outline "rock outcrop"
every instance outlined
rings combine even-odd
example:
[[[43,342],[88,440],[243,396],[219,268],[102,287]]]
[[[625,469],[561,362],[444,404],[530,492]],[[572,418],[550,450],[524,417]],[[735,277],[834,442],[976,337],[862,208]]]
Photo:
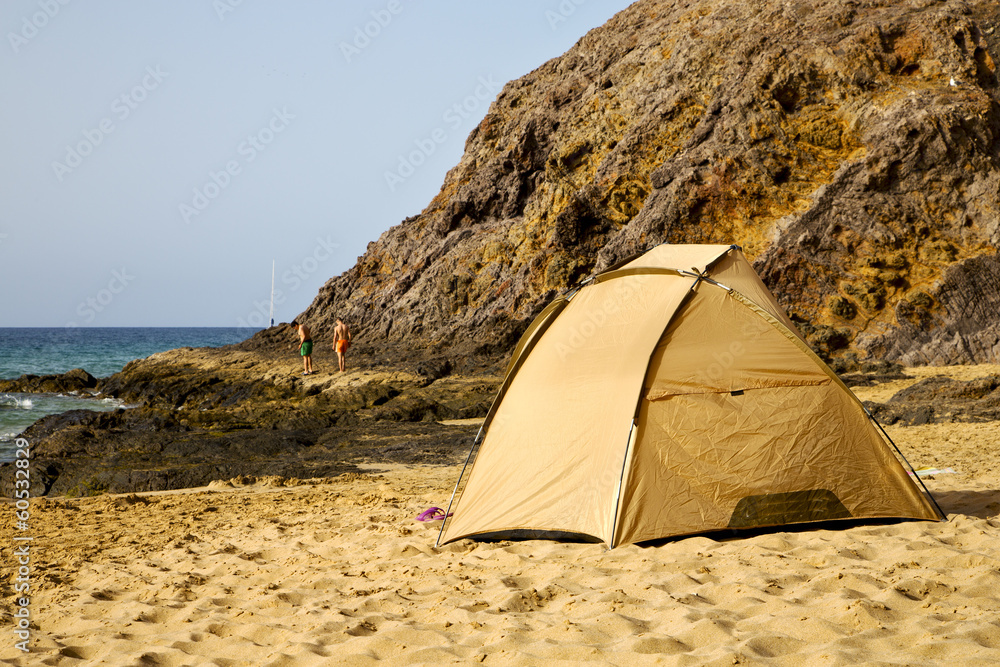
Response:
[[[78,410],[42,418],[21,434],[31,444],[31,495],[84,495],[102,492],[130,492],[185,488],[245,475],[306,479],[334,475],[353,469],[358,461],[452,463],[467,452],[478,426],[438,422],[483,416],[491,402],[500,378],[481,375],[473,378],[450,375],[441,366],[426,362],[393,368],[355,365],[345,374],[335,374],[336,360],[329,350],[316,350],[316,374],[302,377],[300,362],[288,349],[291,331],[271,332],[286,343],[279,353],[230,347],[174,350],[131,362],[121,372],[98,382],[99,396],[118,399],[130,407],[108,412]],[[16,468],[12,462],[0,464],[0,496],[13,497]],[[22,382],[15,391],[33,391]],[[49,391],[43,382],[36,391]]]
[[[866,402],[866,407],[882,424],[919,425],[930,423],[973,422],[986,422],[1000,420],[1000,375],[989,375],[978,379],[962,381],[943,376],[930,377],[896,393],[886,403]]]
[[[90,395],[97,392],[98,380],[83,369],[74,369],[62,374],[41,376],[30,374],[23,375],[18,378],[8,380],[0,379],[0,393],[45,393]]]
[[[641,0],[580,40],[570,51],[506,86],[467,141],[464,155],[425,210],[383,234],[348,272],[329,281],[303,315],[320,334],[329,333],[338,314],[353,324],[370,351],[407,357],[440,347],[465,360],[504,356],[526,324],[556,292],[619,260],[659,243],[738,243],[819,352],[829,358],[849,354],[922,363],[993,361],[1000,355],[1000,327],[995,316],[1000,295],[1000,93],[998,86],[1000,5],[989,0]]]

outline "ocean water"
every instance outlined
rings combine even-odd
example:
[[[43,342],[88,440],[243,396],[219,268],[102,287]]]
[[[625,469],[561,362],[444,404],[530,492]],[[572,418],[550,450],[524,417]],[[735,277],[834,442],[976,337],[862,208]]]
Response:
[[[61,328],[0,328],[0,378],[11,379],[26,374],[42,375],[59,374],[80,367],[99,379],[120,371],[130,361],[163,351],[183,347],[216,347],[241,342],[257,331],[240,328]],[[45,394],[0,393],[0,462],[12,460],[16,437],[33,423],[44,416],[76,409],[112,410],[120,406],[114,401]]]

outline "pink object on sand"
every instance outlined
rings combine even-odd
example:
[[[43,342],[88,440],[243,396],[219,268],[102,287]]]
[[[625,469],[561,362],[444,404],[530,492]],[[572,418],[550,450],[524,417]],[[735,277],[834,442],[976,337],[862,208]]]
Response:
[[[422,512],[419,516],[415,517],[417,521],[431,521],[446,519],[445,511],[440,508],[436,507],[432,507]],[[453,514],[446,514],[450,517]]]

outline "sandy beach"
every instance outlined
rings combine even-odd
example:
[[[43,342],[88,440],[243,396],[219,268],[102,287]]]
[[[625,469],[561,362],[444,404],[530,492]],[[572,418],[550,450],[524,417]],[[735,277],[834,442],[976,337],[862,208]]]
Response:
[[[229,480],[198,490],[34,501],[31,512],[32,551],[31,654],[18,651],[14,634],[5,631],[0,660],[11,665],[368,665],[508,664],[717,665],[996,665],[1000,654],[1000,421],[975,424],[935,424],[887,429],[914,466],[956,470],[924,479],[950,518],[947,522],[904,522],[826,530],[778,531],[725,541],[696,536],[656,546],[625,546],[609,551],[602,545],[538,541],[481,543],[465,540],[436,549],[437,524],[413,520],[426,507],[446,505],[460,465],[367,466],[365,471],[322,480]],[[917,379],[940,373],[965,380],[999,372],[998,366],[907,369]],[[916,379],[855,390],[862,399],[884,400]],[[13,607],[12,577],[4,576],[3,595],[7,619]],[[0,518],[4,536],[15,534],[12,506]],[[7,549],[6,572],[15,566]]]

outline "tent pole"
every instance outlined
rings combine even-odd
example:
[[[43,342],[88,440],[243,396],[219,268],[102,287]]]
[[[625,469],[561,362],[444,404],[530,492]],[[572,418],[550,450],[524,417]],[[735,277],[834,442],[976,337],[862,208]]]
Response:
[[[926,486],[923,481],[895,443],[872,413],[865,408],[865,412],[871,420],[878,428],[885,438],[889,441],[893,448],[903,460],[927,495],[943,520],[948,521],[948,518],[932,494]]]
[[[485,421],[479,430],[468,455],[460,475],[457,481],[445,512],[445,516],[442,522],[438,537],[434,547],[439,547],[445,526],[448,521],[452,506],[459,487],[468,467],[474,453],[480,441],[485,425]]]
[[[633,448],[637,430],[637,418],[633,418],[630,426],[626,449],[621,472],[620,477],[617,484],[615,496],[615,505],[612,524],[611,539],[608,548],[610,550],[616,547],[616,535],[621,497],[621,489],[624,482],[624,476],[630,460]]]

